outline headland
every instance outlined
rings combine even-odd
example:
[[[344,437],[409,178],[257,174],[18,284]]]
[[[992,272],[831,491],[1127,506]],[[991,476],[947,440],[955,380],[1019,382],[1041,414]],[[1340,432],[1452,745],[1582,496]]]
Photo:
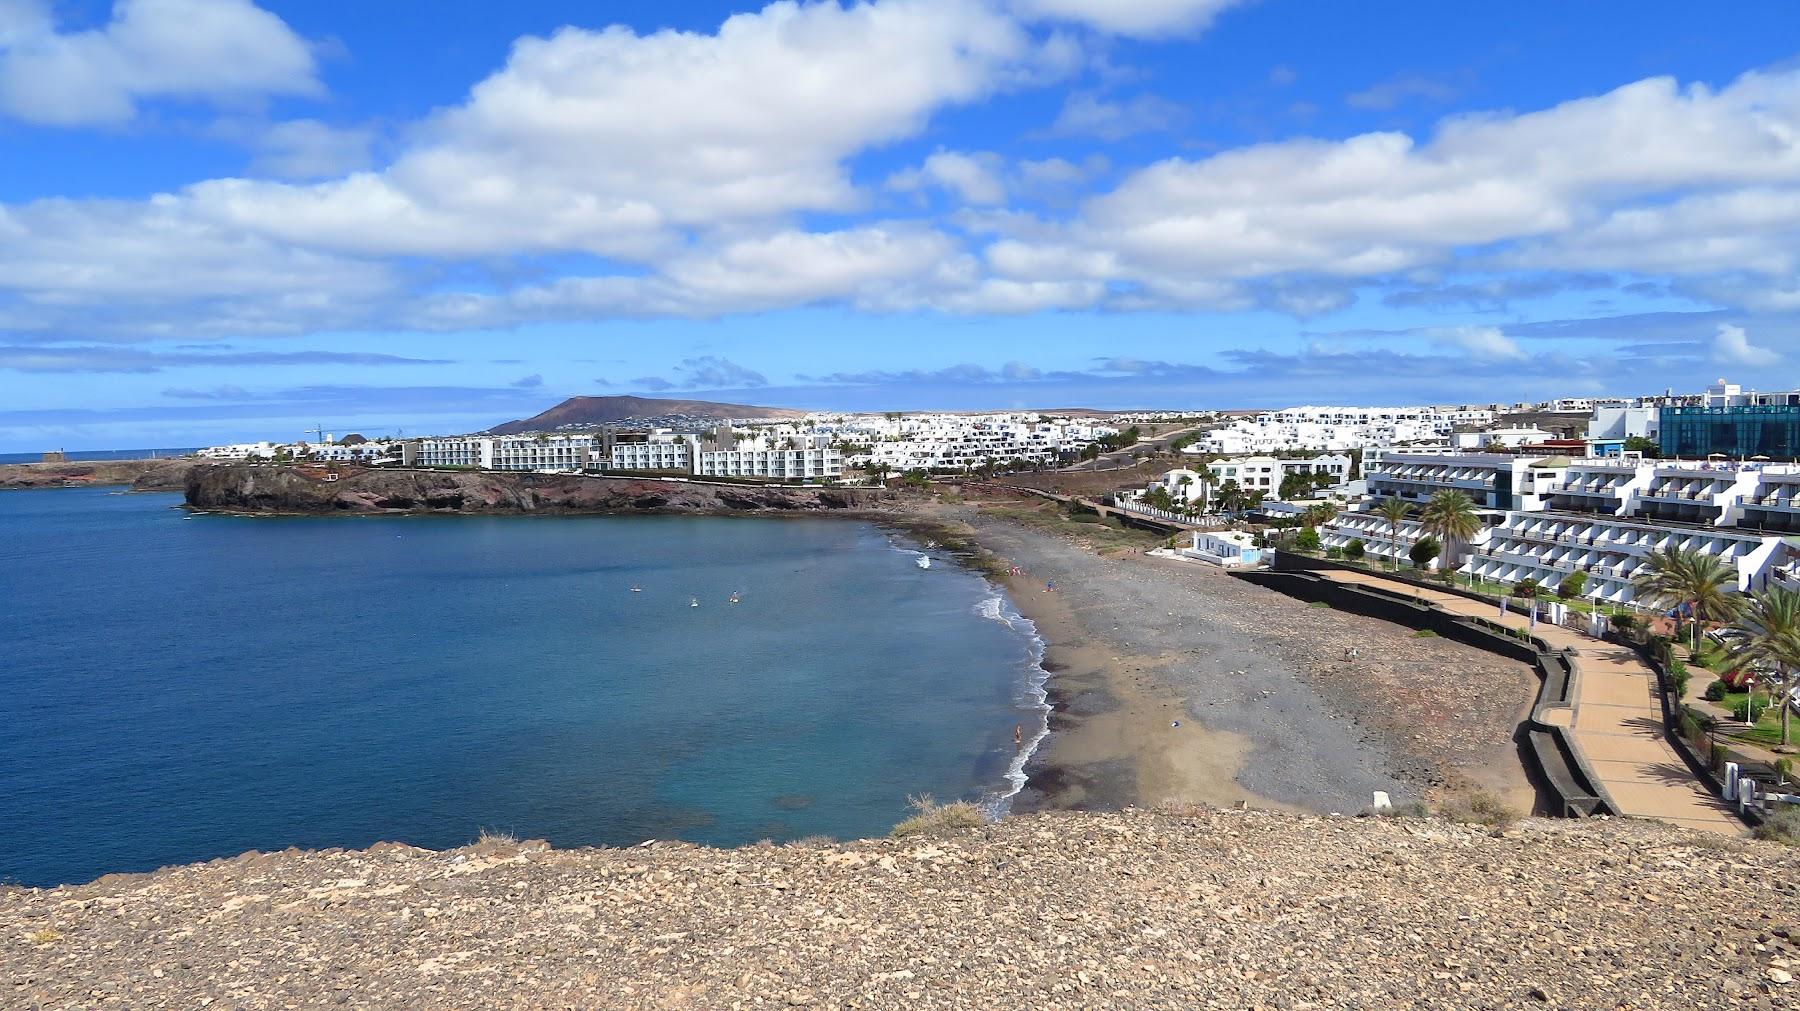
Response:
[[[0,490],[29,489],[93,486],[128,486],[131,490],[164,492],[184,490],[189,472],[197,465],[191,459],[152,459],[0,464]]]
[[[892,503],[897,495],[884,489],[782,486],[635,477],[629,478],[544,473],[223,464],[194,467],[185,480],[186,505],[195,510],[265,515],[322,515],[419,513],[446,514],[554,514],[691,513],[702,514],[865,512]]]

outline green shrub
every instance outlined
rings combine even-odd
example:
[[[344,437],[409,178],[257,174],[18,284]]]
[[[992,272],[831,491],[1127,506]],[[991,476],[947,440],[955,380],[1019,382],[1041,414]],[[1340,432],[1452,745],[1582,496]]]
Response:
[[[1318,551],[1321,543],[1319,535],[1314,527],[1308,526],[1302,529],[1295,538],[1296,548],[1301,551],[1314,552]]]
[[[1343,550],[1344,557],[1351,560],[1360,560],[1364,558],[1366,553],[1366,544],[1360,537],[1350,540]]]
[[[1515,595],[1528,599],[1535,598],[1540,590],[1539,581],[1533,578],[1526,578],[1514,584],[1513,591]]]
[[[1565,600],[1581,596],[1584,591],[1587,577],[1585,573],[1575,572],[1564,577],[1557,586],[1556,595],[1560,598]]]
[[[1343,549],[1336,547],[1332,547],[1326,550],[1326,557],[1332,559],[1338,559],[1342,558],[1344,554]]]
[[[1680,716],[1678,722],[1678,730],[1682,737],[1689,740],[1694,740],[1700,736],[1701,730],[1698,723],[1690,713],[1684,711]]]
[[[1409,551],[1409,556],[1415,566],[1422,569],[1427,567],[1442,551],[1442,547],[1439,541],[1434,537],[1427,535],[1416,541]]]
[[[1715,679],[1707,686],[1702,697],[1707,701],[1716,702],[1723,701],[1728,691],[1728,687],[1724,681]]]
[[[915,813],[895,826],[889,835],[895,839],[926,835],[935,835],[982,826],[986,822],[980,811],[973,803],[961,802],[939,805],[929,794],[908,797],[908,804]]]
[[[1438,637],[1438,633],[1430,629],[1421,629],[1414,632],[1414,637],[1423,638],[1427,638]]]

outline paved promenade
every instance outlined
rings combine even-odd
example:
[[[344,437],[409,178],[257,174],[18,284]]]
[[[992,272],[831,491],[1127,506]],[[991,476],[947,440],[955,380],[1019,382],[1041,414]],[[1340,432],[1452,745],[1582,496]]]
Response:
[[[1581,674],[1572,704],[1574,743],[1622,813],[1719,833],[1742,834],[1746,827],[1721,800],[1713,796],[1691,772],[1663,735],[1661,710],[1654,693],[1655,675],[1630,649],[1541,622],[1534,633],[1556,649],[1573,648]],[[1377,585],[1412,593],[1455,614],[1498,620],[1518,629],[1530,625],[1528,616],[1510,612],[1503,620],[1495,607],[1451,593],[1419,588],[1371,573],[1324,569],[1316,574],[1345,582]]]

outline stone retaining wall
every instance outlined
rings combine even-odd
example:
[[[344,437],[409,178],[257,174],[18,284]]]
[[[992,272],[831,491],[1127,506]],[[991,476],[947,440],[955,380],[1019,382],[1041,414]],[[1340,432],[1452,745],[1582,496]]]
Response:
[[[1521,637],[1486,619],[1457,617],[1430,602],[1408,596],[1404,591],[1345,584],[1310,572],[1255,570],[1232,572],[1233,576],[1312,602],[1324,602],[1335,608],[1417,629],[1429,630],[1461,643],[1531,664],[1540,677],[1540,690],[1524,725],[1522,746],[1530,775],[1550,795],[1552,812],[1565,818],[1617,813],[1617,807],[1577,749],[1566,727],[1549,721],[1550,710],[1569,710],[1578,688],[1580,672],[1571,652],[1551,650],[1543,640],[1534,636]]]

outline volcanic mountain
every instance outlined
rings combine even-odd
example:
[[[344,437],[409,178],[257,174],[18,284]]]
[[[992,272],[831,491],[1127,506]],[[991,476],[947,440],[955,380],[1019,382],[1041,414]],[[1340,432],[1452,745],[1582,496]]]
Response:
[[[506,422],[489,430],[489,434],[506,435],[629,422],[676,420],[693,422],[711,419],[802,418],[806,412],[800,410],[704,401],[618,396],[580,396],[571,398],[531,418]]]

